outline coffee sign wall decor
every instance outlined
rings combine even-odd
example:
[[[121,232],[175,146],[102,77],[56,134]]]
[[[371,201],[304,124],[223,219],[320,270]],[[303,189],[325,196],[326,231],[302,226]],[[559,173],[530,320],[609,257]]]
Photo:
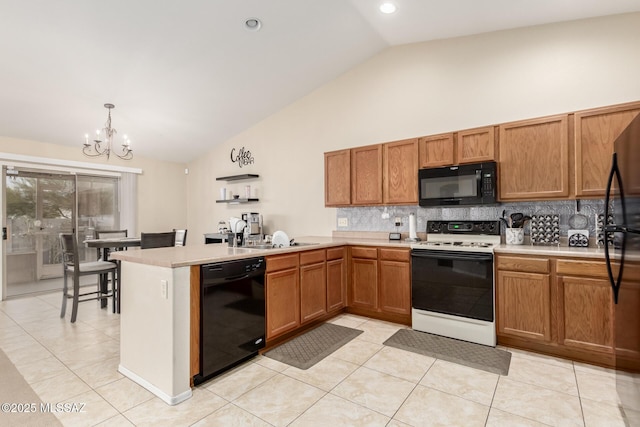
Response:
[[[231,160],[233,163],[237,163],[240,168],[246,165],[253,164],[254,162],[254,158],[249,150],[246,150],[244,146],[237,150],[236,148],[232,148],[230,155]]]

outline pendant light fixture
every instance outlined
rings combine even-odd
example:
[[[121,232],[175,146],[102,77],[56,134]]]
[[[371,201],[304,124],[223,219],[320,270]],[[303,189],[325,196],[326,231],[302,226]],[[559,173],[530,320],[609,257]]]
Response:
[[[117,134],[117,130],[111,126],[111,110],[115,108],[115,104],[107,103],[103,106],[108,109],[108,118],[104,128],[96,131],[95,138],[90,144],[89,138],[89,134],[85,134],[85,140],[83,150],[84,156],[93,157],[106,156],[108,160],[111,153],[122,159],[129,160],[133,158],[133,154],[130,145],[130,141],[126,135],[123,135],[120,151],[112,151],[112,146],[115,141],[115,137]]]

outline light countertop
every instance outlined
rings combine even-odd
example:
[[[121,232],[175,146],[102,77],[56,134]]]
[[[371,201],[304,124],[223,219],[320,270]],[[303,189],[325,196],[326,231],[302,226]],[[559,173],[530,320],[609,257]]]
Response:
[[[131,248],[126,251],[111,252],[110,257],[118,260],[169,268],[173,268],[254,257],[290,253],[346,245],[364,245],[398,247],[409,248],[410,242],[398,241],[398,242],[375,238],[351,238],[318,236],[295,237],[295,242],[306,243],[315,243],[311,245],[307,245],[267,249],[253,249],[249,247],[230,248],[227,243],[194,245],[189,245],[182,247],[173,247],[149,249],[142,250],[138,248]]]
[[[362,237],[354,233],[344,235],[295,237],[295,242],[315,244],[274,249],[254,249],[247,247],[237,248],[229,247],[227,243],[215,244],[190,245],[182,247],[173,247],[141,250],[137,248],[131,248],[126,251],[111,252],[111,258],[125,261],[162,267],[173,268],[204,264],[215,262],[242,259],[257,256],[267,256],[326,248],[345,245],[356,245],[409,248],[411,243],[404,240],[396,241],[390,241],[378,234],[366,234]],[[511,245],[501,244],[495,248],[495,254],[515,254],[549,256],[566,256],[599,259],[604,260],[604,249],[595,247],[581,248],[575,248],[564,246],[549,246]]]
[[[583,248],[563,246],[549,246],[523,245],[512,245],[502,244],[494,248],[494,253],[499,254],[518,254],[529,255],[552,256],[563,256],[602,259],[603,261],[605,258],[604,248],[590,247]]]

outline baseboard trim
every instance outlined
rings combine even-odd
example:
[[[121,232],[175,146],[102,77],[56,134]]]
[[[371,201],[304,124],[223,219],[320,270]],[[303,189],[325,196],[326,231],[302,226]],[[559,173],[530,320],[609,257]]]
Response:
[[[175,396],[171,396],[123,366],[119,364],[118,371],[122,374],[146,389],[161,399],[168,404],[173,406],[182,402],[188,399],[192,396],[192,392],[191,388]]]

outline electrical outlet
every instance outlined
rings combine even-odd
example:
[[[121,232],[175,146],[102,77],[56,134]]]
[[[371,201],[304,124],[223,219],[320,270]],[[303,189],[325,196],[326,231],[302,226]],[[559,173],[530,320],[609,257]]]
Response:
[[[338,218],[338,227],[347,227],[348,225],[348,218],[344,217],[340,217],[342,218]]]
[[[166,280],[160,280],[161,286],[161,294],[162,298],[167,299],[168,299],[168,281]]]
[[[401,217],[395,217],[395,226],[401,226],[402,224]]]

